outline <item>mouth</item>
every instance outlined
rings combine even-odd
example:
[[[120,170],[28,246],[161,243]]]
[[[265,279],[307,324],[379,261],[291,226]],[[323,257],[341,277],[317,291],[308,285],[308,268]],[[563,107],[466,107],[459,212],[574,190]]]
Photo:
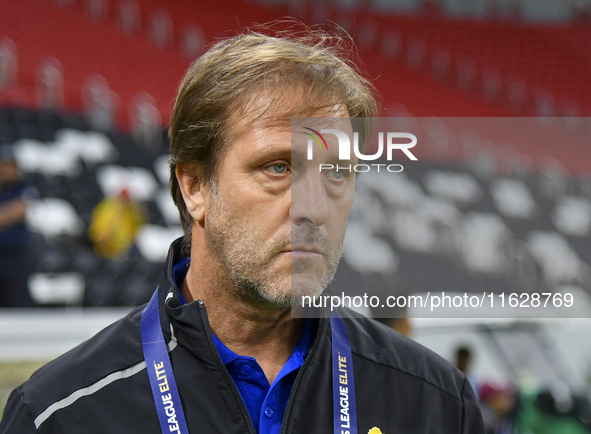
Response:
[[[301,245],[297,246],[293,246],[286,249],[283,253],[287,253],[298,256],[303,257],[322,256],[323,254],[320,248],[316,246],[312,245]]]

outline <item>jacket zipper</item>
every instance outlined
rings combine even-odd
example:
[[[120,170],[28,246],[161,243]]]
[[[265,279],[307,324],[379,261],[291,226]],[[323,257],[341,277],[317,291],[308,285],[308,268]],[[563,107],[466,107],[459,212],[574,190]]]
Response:
[[[210,326],[206,309],[203,300],[199,300],[197,301],[201,315],[202,322],[207,334],[209,346],[224,377],[231,385],[231,389],[247,421],[247,427],[250,434],[256,434],[256,430],[241,396],[236,388],[235,384],[225,366],[223,363],[213,340],[212,333]]]
[[[291,391],[289,396],[281,426],[281,434],[287,434],[287,422],[296,391],[304,371],[312,357],[312,356],[315,351],[321,337],[321,333],[323,325],[324,318],[319,318],[319,322],[317,330],[317,334],[313,344],[302,366],[299,370],[297,374]]]

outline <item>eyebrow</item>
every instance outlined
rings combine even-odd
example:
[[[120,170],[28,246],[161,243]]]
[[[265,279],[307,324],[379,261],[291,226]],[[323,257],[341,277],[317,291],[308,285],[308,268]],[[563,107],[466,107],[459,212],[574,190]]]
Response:
[[[354,156],[349,160],[340,160],[338,154],[333,153],[328,155],[326,159],[321,164],[332,164],[336,167],[337,164],[341,166],[348,166],[351,164],[358,164],[359,160]],[[302,165],[309,161],[307,158],[307,150],[300,148],[292,149],[291,155],[292,159],[292,166]]]
[[[263,159],[267,160],[280,159],[288,159],[291,155],[291,145],[287,146],[283,144],[275,143],[270,143],[265,146],[261,148],[260,152],[258,152],[254,159],[259,160]]]
[[[302,149],[298,147],[296,148],[291,148],[291,155],[293,160],[298,160],[298,161],[307,159],[307,149]]]

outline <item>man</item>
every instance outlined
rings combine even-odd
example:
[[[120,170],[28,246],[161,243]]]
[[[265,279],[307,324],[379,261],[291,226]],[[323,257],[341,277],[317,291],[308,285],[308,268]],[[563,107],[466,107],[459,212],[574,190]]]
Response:
[[[334,170],[319,172],[317,164],[335,159],[335,144],[309,161],[302,158],[306,144],[291,145],[290,119],[300,117],[334,117],[350,132],[352,118],[376,116],[377,107],[372,86],[343,59],[339,40],[323,33],[285,34],[275,38],[250,31],[216,44],[192,65],[180,86],[170,125],[172,191],[186,235],[171,246],[164,276],[151,302],[34,374],[30,380],[12,393],[0,429],[0,433],[156,433],[161,432],[222,433],[483,433],[482,420],[471,389],[464,375],[429,351],[372,320],[343,318],[296,319],[290,314],[293,294],[319,294],[330,282],[340,258],[347,219],[353,200],[355,176]]]
[[[94,208],[88,232],[88,236],[93,245],[95,252],[102,257],[118,260],[124,260],[128,255],[134,244],[137,233],[147,220],[146,216],[141,206],[132,199],[127,189],[123,188],[116,196],[107,196]]]
[[[29,274],[29,269],[27,261],[27,246],[29,238],[29,233],[25,224],[26,202],[35,196],[35,191],[20,179],[18,167],[11,150],[9,146],[5,145],[0,148],[0,307],[30,307],[35,305],[28,292],[27,281]]]

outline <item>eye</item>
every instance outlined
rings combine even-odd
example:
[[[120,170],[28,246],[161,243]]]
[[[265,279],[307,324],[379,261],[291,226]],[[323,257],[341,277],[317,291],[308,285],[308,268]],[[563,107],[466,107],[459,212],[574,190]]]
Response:
[[[343,171],[336,170],[336,169],[331,171],[333,178],[338,180],[342,179],[345,175],[344,171]]]
[[[333,169],[325,172],[325,176],[334,181],[342,181],[349,176],[349,172],[344,170]]]
[[[279,163],[269,166],[265,167],[267,168],[265,169],[274,174],[282,174],[286,173],[288,169],[286,164],[280,163]]]

